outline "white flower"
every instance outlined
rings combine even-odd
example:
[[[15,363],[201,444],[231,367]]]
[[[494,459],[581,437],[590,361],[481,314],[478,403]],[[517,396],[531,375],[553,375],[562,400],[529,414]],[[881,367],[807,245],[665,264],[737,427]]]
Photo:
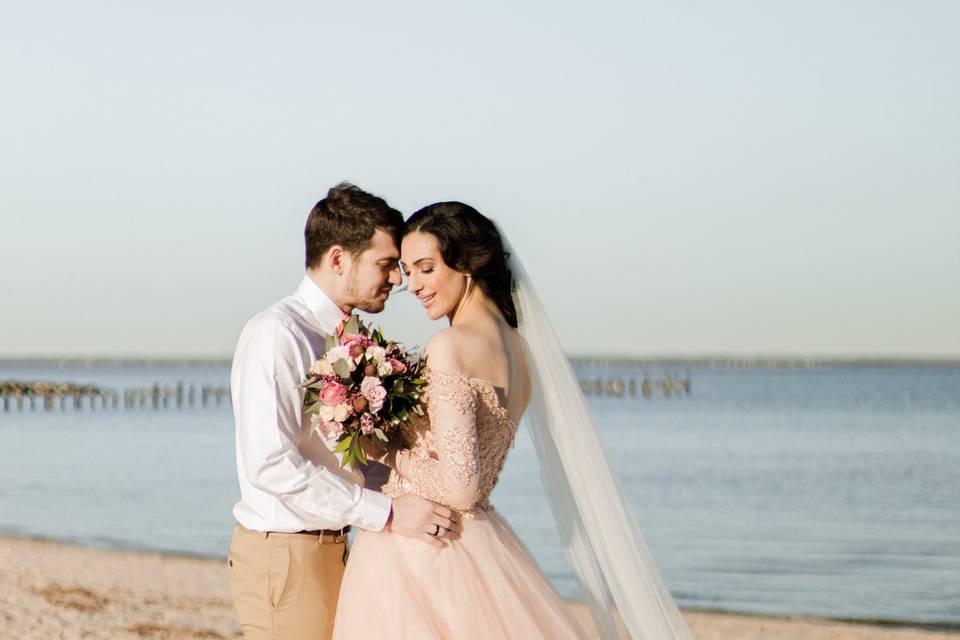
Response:
[[[368,360],[374,361],[378,363],[378,364],[386,359],[386,350],[382,347],[374,345],[367,348],[365,354]]]
[[[352,408],[348,403],[344,403],[337,405],[334,409],[334,420],[338,422],[343,422],[351,414]]]
[[[335,346],[328,350],[325,355],[325,358],[332,363],[340,359],[349,359],[349,352],[346,346]]]
[[[340,360],[344,360],[348,362],[350,371],[354,371],[356,367],[356,361],[350,357],[349,350],[346,346],[336,346],[327,351],[325,358],[331,365],[331,372],[332,370],[332,365]]]
[[[335,408],[327,405],[321,405],[318,410],[318,414],[319,418],[323,421],[329,422],[334,420],[335,412]]]
[[[318,360],[310,367],[309,372],[310,374],[315,376],[326,375],[334,375],[332,364],[328,359],[324,358]]]
[[[390,362],[386,361],[381,361],[377,363],[377,372],[378,376],[383,377],[389,375],[393,372],[393,368]]]

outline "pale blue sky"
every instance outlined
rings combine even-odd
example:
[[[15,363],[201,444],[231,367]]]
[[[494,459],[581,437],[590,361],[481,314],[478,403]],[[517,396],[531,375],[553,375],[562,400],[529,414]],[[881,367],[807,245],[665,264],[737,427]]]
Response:
[[[229,355],[245,319],[295,287],[302,272],[302,227],[306,214],[331,184],[345,178],[383,196],[405,212],[440,199],[464,199],[500,222],[526,262],[568,350],[577,353],[673,354],[960,355],[960,4],[949,2],[506,3],[261,3],[243,2],[85,3],[39,1],[0,10],[0,181],[1,355]],[[381,318],[389,334],[421,342],[433,330],[410,297],[400,295]]]

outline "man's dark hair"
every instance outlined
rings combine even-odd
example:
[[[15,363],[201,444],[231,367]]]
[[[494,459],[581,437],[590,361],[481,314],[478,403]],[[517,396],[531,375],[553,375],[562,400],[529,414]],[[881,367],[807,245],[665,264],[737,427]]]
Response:
[[[390,207],[384,199],[373,195],[347,182],[342,182],[329,190],[327,196],[315,205],[308,216],[304,232],[306,255],[305,263],[308,269],[319,264],[323,255],[335,244],[354,255],[360,254],[368,247],[377,228],[390,234],[399,247],[404,224],[403,217],[399,211]]]

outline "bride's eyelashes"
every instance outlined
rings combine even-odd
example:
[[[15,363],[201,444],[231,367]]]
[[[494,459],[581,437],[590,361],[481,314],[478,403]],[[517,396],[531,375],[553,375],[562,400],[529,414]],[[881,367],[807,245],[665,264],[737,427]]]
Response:
[[[420,269],[420,273],[425,274],[431,274],[434,270],[433,266],[428,268]],[[408,277],[412,274],[410,270],[402,269],[402,274],[404,277]]]

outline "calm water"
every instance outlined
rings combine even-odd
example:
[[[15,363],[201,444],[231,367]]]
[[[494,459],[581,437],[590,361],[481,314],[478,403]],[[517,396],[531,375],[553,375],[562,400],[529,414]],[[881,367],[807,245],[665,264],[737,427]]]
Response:
[[[689,369],[693,392],[687,397],[590,398],[608,450],[666,581],[682,606],[751,612],[797,614],[960,624],[960,369],[939,367],[842,367],[818,369]],[[232,525],[231,509],[237,495],[233,457],[233,420],[226,402],[221,409],[108,411],[0,412],[0,531],[103,545],[223,556]],[[563,594],[577,592],[553,529],[530,442],[522,432],[493,499]],[[188,368],[63,370],[40,366],[0,369],[0,378],[67,380],[120,388],[162,383],[226,384],[227,368]],[[584,377],[642,378],[643,371],[631,367],[595,368],[585,365],[578,372]]]

